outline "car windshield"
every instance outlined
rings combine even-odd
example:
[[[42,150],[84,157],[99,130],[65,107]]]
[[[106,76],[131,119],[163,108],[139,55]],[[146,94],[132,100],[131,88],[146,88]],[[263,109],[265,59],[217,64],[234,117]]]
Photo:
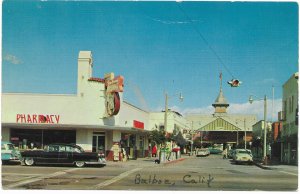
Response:
[[[74,152],[83,153],[84,152],[83,148],[82,148],[78,146],[74,147]]]
[[[240,151],[238,151],[238,153],[245,154],[250,154],[248,151],[244,150]]]
[[[7,144],[8,150],[14,150],[14,146],[11,144]]]
[[[1,150],[14,150],[14,146],[11,144],[1,144]]]

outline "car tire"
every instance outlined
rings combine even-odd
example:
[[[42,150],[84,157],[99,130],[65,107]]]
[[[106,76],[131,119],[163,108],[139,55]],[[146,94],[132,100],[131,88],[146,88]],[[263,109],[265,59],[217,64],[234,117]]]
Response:
[[[75,166],[80,168],[85,166],[85,162],[81,161],[76,161],[75,164]]]
[[[25,158],[24,161],[25,165],[29,166],[33,166],[34,164],[35,163],[33,158]]]

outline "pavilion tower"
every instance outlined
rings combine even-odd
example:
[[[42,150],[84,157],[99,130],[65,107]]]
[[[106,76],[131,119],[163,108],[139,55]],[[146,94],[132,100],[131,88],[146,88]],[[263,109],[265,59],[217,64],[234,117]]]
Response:
[[[216,102],[211,105],[215,108],[215,113],[227,113],[227,108],[229,105],[227,102],[227,101],[223,94],[222,87],[222,73],[220,73],[220,91],[218,96],[215,101]]]

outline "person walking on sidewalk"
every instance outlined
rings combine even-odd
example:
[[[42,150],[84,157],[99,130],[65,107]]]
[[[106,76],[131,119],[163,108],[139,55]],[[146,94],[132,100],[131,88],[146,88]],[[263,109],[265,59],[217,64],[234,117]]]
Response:
[[[156,157],[157,153],[157,146],[155,144],[152,149],[152,157]]]
[[[225,148],[222,153],[223,157],[223,159],[227,159],[227,149]]]

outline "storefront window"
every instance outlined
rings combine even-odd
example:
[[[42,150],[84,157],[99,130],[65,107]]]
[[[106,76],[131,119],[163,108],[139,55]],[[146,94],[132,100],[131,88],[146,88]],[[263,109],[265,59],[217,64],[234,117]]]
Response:
[[[58,130],[26,129],[11,129],[10,135],[11,139],[11,141],[13,144],[21,149],[42,149],[47,145],[54,143],[76,143],[76,131],[74,130]]]

